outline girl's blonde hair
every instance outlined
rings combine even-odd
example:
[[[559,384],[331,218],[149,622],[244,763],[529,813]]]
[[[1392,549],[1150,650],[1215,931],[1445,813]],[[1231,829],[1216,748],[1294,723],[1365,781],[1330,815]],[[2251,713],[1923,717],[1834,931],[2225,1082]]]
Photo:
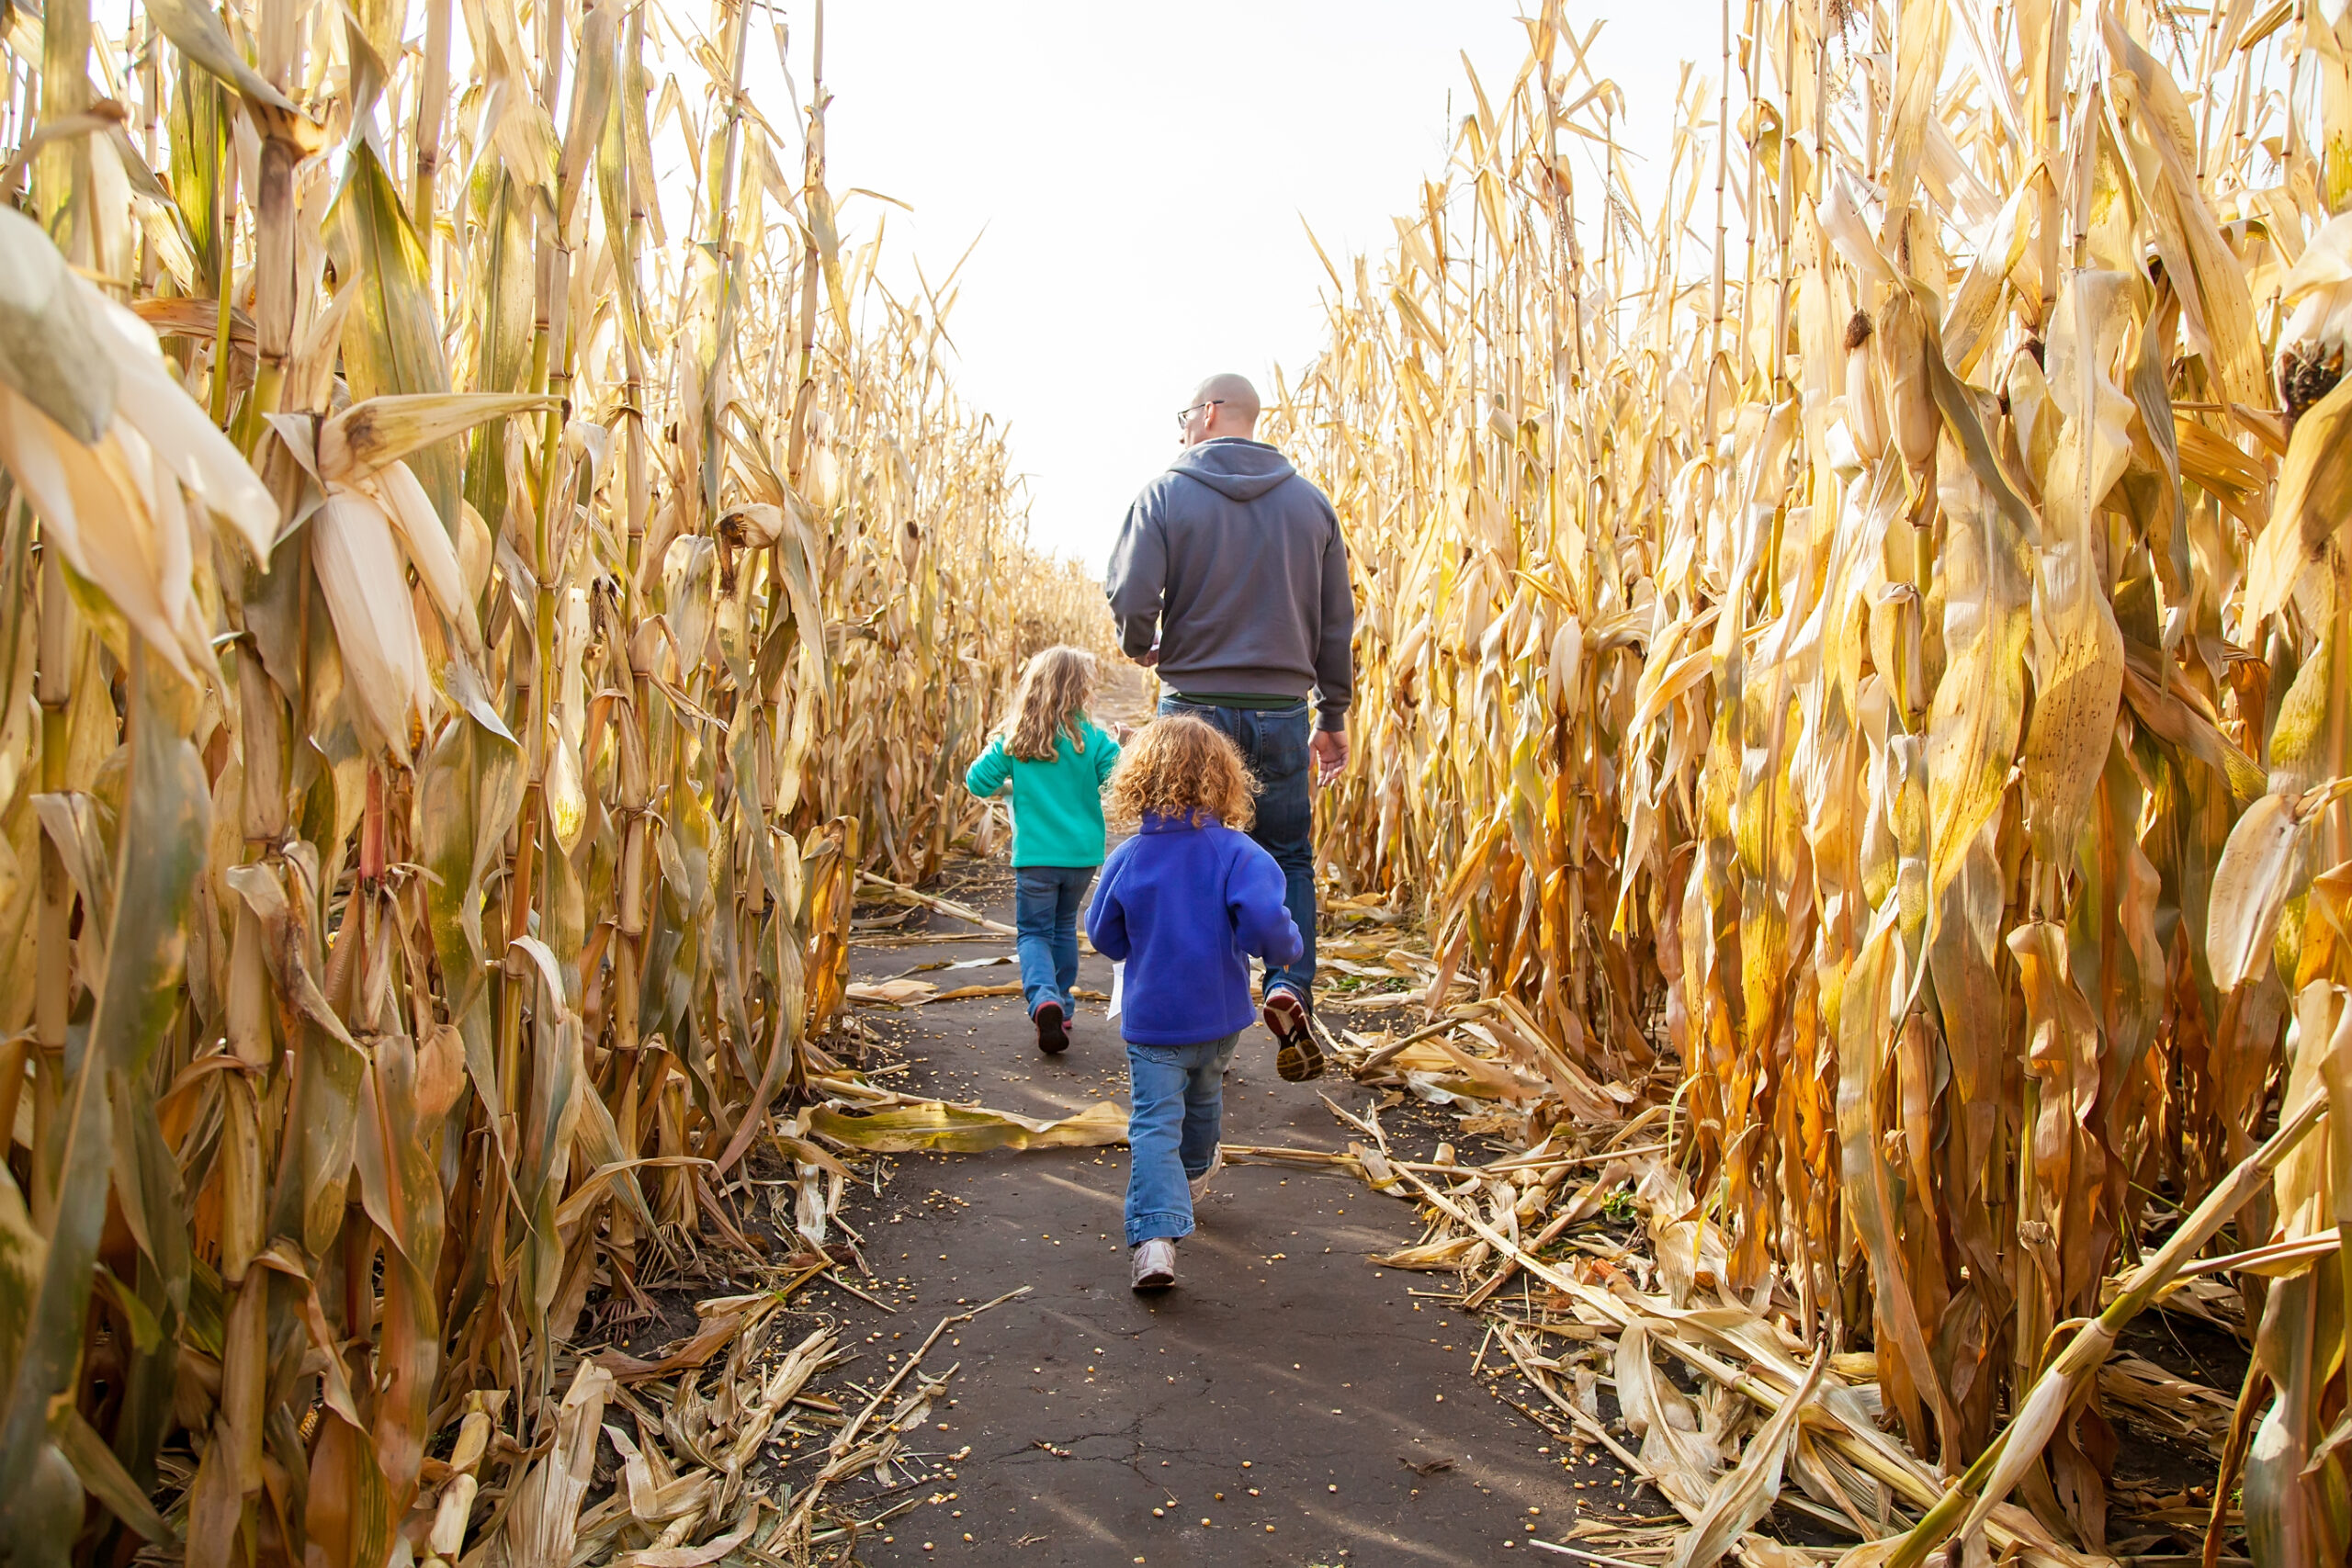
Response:
[[[1203,815],[1213,815],[1227,827],[1247,830],[1254,820],[1254,799],[1260,787],[1237,747],[1226,735],[1200,719],[1184,716],[1159,716],[1135,736],[1123,752],[1109,786],[1109,803],[1121,818],[1190,816],[1197,826]]]
[[[1092,655],[1073,646],[1057,645],[1035,654],[1023,669],[1004,728],[1006,752],[1016,760],[1048,762],[1057,756],[1057,736],[1068,733],[1077,752],[1084,753],[1086,744],[1081,716],[1094,689],[1097,667]]]

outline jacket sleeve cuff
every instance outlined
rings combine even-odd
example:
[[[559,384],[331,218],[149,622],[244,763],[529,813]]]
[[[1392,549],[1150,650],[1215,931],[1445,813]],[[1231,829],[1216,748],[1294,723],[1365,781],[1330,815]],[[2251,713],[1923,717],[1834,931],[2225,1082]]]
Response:
[[[1318,707],[1316,717],[1316,730],[1329,732],[1341,732],[1347,728],[1347,707]]]

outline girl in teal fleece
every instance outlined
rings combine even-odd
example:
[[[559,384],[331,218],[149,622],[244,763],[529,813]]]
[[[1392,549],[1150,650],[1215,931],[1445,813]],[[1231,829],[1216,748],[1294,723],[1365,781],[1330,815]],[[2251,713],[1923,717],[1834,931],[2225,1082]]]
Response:
[[[1095,683],[1095,660],[1082,649],[1060,645],[1037,653],[1025,666],[1008,716],[966,774],[967,790],[987,798],[1011,784],[1013,824],[1012,863],[1016,871],[1017,949],[1024,997],[1043,1051],[1057,1054],[1067,1047],[1078,961],[1076,921],[1089,886],[1105,856],[1106,832],[1101,794],[1119,754],[1119,742],[1085,716]]]

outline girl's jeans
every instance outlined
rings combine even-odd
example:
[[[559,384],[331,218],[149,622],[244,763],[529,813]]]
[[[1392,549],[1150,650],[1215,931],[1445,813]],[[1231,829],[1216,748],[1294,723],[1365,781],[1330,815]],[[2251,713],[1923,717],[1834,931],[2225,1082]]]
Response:
[[[1072,1012],[1070,992],[1078,975],[1077,919],[1096,867],[1027,866],[1016,870],[1016,946],[1025,1004],[1030,1014],[1048,1001],[1058,1006],[1067,1020]]]
[[[1152,1238],[1181,1238],[1194,1230],[1188,1181],[1208,1170],[1221,1136],[1222,1075],[1234,1057],[1238,1033],[1181,1047],[1127,1043],[1132,1107],[1129,1127],[1131,1170],[1125,1203],[1125,1237],[1130,1248]]]

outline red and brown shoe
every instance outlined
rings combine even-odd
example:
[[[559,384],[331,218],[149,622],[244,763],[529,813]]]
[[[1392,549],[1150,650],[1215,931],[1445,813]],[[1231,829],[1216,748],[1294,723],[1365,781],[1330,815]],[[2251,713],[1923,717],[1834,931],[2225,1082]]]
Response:
[[[1069,1043],[1063,1010],[1058,1003],[1047,1002],[1039,1006],[1032,1017],[1036,1028],[1038,1048],[1050,1055],[1065,1051]]]
[[[1324,1070],[1323,1054],[1315,1038],[1306,1008],[1296,993],[1285,987],[1267,990],[1261,1010],[1261,1021],[1277,1043],[1277,1071],[1284,1081],[1304,1082],[1318,1077]]]

